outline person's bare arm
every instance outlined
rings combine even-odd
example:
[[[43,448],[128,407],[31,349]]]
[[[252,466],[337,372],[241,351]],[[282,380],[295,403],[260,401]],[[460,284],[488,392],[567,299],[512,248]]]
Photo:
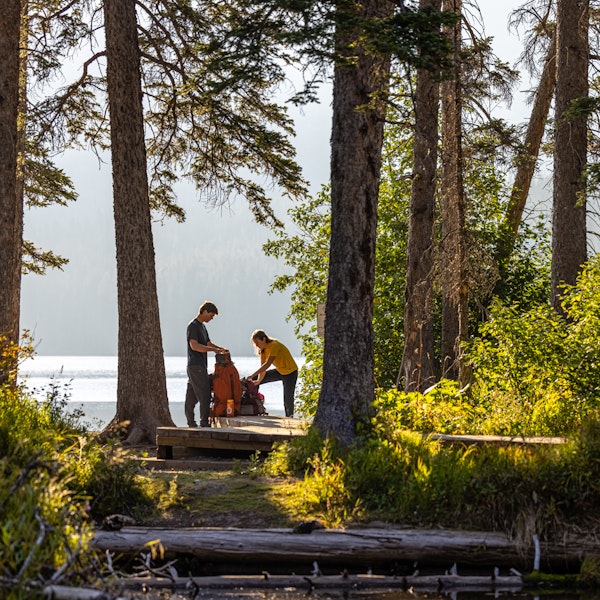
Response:
[[[256,381],[254,382],[260,383],[264,377],[264,374],[273,363],[275,357],[269,357],[266,362],[262,364],[260,368],[258,369],[251,375],[248,378]]]
[[[209,341],[206,345],[200,343],[194,339],[190,339],[189,344],[191,349],[196,352],[207,352],[205,353],[211,352],[220,353],[227,352],[228,350],[217,345]]]

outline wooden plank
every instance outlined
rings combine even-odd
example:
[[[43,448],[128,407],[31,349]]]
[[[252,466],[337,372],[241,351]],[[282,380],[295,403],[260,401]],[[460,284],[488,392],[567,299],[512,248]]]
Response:
[[[476,435],[430,434],[428,437],[433,440],[449,443],[461,443],[467,445],[480,445],[484,444],[497,445],[559,445],[567,442],[569,438],[559,437],[523,436]]]
[[[306,434],[307,422],[296,419],[268,416],[221,418],[218,427],[202,428],[158,427],[156,435],[159,458],[173,458],[173,447],[184,447],[221,450],[270,451],[275,442],[289,439]],[[499,445],[553,445],[566,443],[567,439],[556,437],[543,437],[431,434],[430,439],[451,444],[478,445],[486,444]]]
[[[272,442],[240,441],[235,439],[207,437],[197,438],[192,438],[185,440],[178,438],[173,438],[157,437],[158,447],[161,448],[177,446],[182,446],[195,448],[212,449],[252,450],[269,451],[272,447]],[[173,458],[171,453],[171,457],[165,456],[159,456],[159,458]]]

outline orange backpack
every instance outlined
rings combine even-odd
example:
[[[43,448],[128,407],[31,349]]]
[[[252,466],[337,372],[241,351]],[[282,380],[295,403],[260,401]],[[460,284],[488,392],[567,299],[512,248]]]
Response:
[[[231,358],[229,353],[216,354],[216,361],[213,375],[212,376],[212,400],[210,414],[212,418],[227,416],[227,406],[228,400],[233,400],[234,408],[234,414],[228,416],[236,416],[240,414],[242,391],[242,386],[238,372]]]

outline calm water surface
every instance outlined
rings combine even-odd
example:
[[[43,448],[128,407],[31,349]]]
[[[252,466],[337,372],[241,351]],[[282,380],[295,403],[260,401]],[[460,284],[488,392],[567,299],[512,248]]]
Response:
[[[97,430],[107,424],[115,414],[117,386],[117,356],[36,356],[23,363],[20,374],[27,387],[39,398],[45,397],[51,385],[56,385],[68,399],[67,407],[70,412],[79,411],[83,412],[82,422]],[[184,402],[187,383],[186,366],[186,357],[165,357],[165,365],[167,380],[167,390],[171,415],[177,426],[187,426],[184,414]],[[283,389],[280,381],[261,386],[260,391],[265,397],[265,406],[268,413],[274,415],[284,415],[283,402]],[[261,364],[257,356],[243,357],[232,357],[241,378],[250,374]],[[209,357],[209,373],[214,370],[214,355]],[[295,358],[299,365],[303,364],[303,359]]]

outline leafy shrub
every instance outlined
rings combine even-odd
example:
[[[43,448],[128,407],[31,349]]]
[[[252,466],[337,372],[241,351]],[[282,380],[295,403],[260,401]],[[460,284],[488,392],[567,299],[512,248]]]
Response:
[[[502,530],[529,544],[533,533],[543,537],[558,536],[571,526],[582,528],[587,518],[592,523],[599,519],[600,493],[600,421],[589,419],[576,440],[567,444],[543,446],[513,444],[508,446],[448,444],[433,440],[422,434],[406,431],[399,422],[400,414],[393,406],[381,406],[370,434],[354,447],[343,450],[330,439],[316,448],[314,441],[296,440],[295,459],[303,453],[297,447],[307,443],[304,462],[305,476],[300,488],[306,511],[315,514],[331,526],[351,521],[383,519],[408,526],[443,527],[493,531]],[[281,472],[285,472],[285,454],[281,451],[276,462]]]
[[[565,288],[563,298],[564,315],[559,314],[546,304],[523,312],[512,306],[494,305],[490,320],[481,327],[480,334],[467,348],[467,354],[474,367],[474,384],[470,393],[473,403],[486,409],[490,415],[487,424],[479,428],[482,432],[537,435],[568,435],[578,430],[589,416],[600,408],[600,345],[597,340],[600,329],[600,303],[597,292],[600,282],[600,257],[596,256],[587,263],[575,286]]]
[[[72,476],[71,487],[89,498],[89,512],[91,517],[99,521],[104,517],[113,513],[124,513],[134,516],[153,508],[152,501],[145,492],[139,478],[139,465],[127,451],[111,442],[105,445],[99,445],[90,435],[78,437],[73,445],[61,457]]]
[[[377,416],[375,422],[378,429],[385,433],[388,426],[398,427],[424,433],[465,433],[473,430],[480,419],[485,416],[482,408],[474,406],[470,401],[465,391],[461,390],[454,380],[442,379],[423,394],[416,392],[407,393],[393,389],[389,390],[378,390],[375,406]]]
[[[99,570],[88,568],[98,560],[88,546],[93,532],[92,517],[144,506],[148,501],[140,491],[135,463],[125,453],[113,446],[101,446],[77,424],[77,418],[63,412],[67,400],[58,387],[51,385],[44,401],[35,400],[13,377],[0,386],[0,596],[4,587],[11,590],[11,598],[33,598],[42,584],[52,578],[54,583],[78,582],[96,574]],[[0,371],[5,372],[31,350],[14,347],[1,341]]]
[[[0,583],[13,589],[14,597],[30,597],[28,589],[34,577],[37,581],[50,576],[67,564],[74,571],[87,561],[86,550],[93,531],[87,513],[87,499],[71,487],[71,474],[58,457],[68,441],[66,433],[51,427],[53,417],[47,407],[26,396],[22,390],[8,386],[0,387]]]

